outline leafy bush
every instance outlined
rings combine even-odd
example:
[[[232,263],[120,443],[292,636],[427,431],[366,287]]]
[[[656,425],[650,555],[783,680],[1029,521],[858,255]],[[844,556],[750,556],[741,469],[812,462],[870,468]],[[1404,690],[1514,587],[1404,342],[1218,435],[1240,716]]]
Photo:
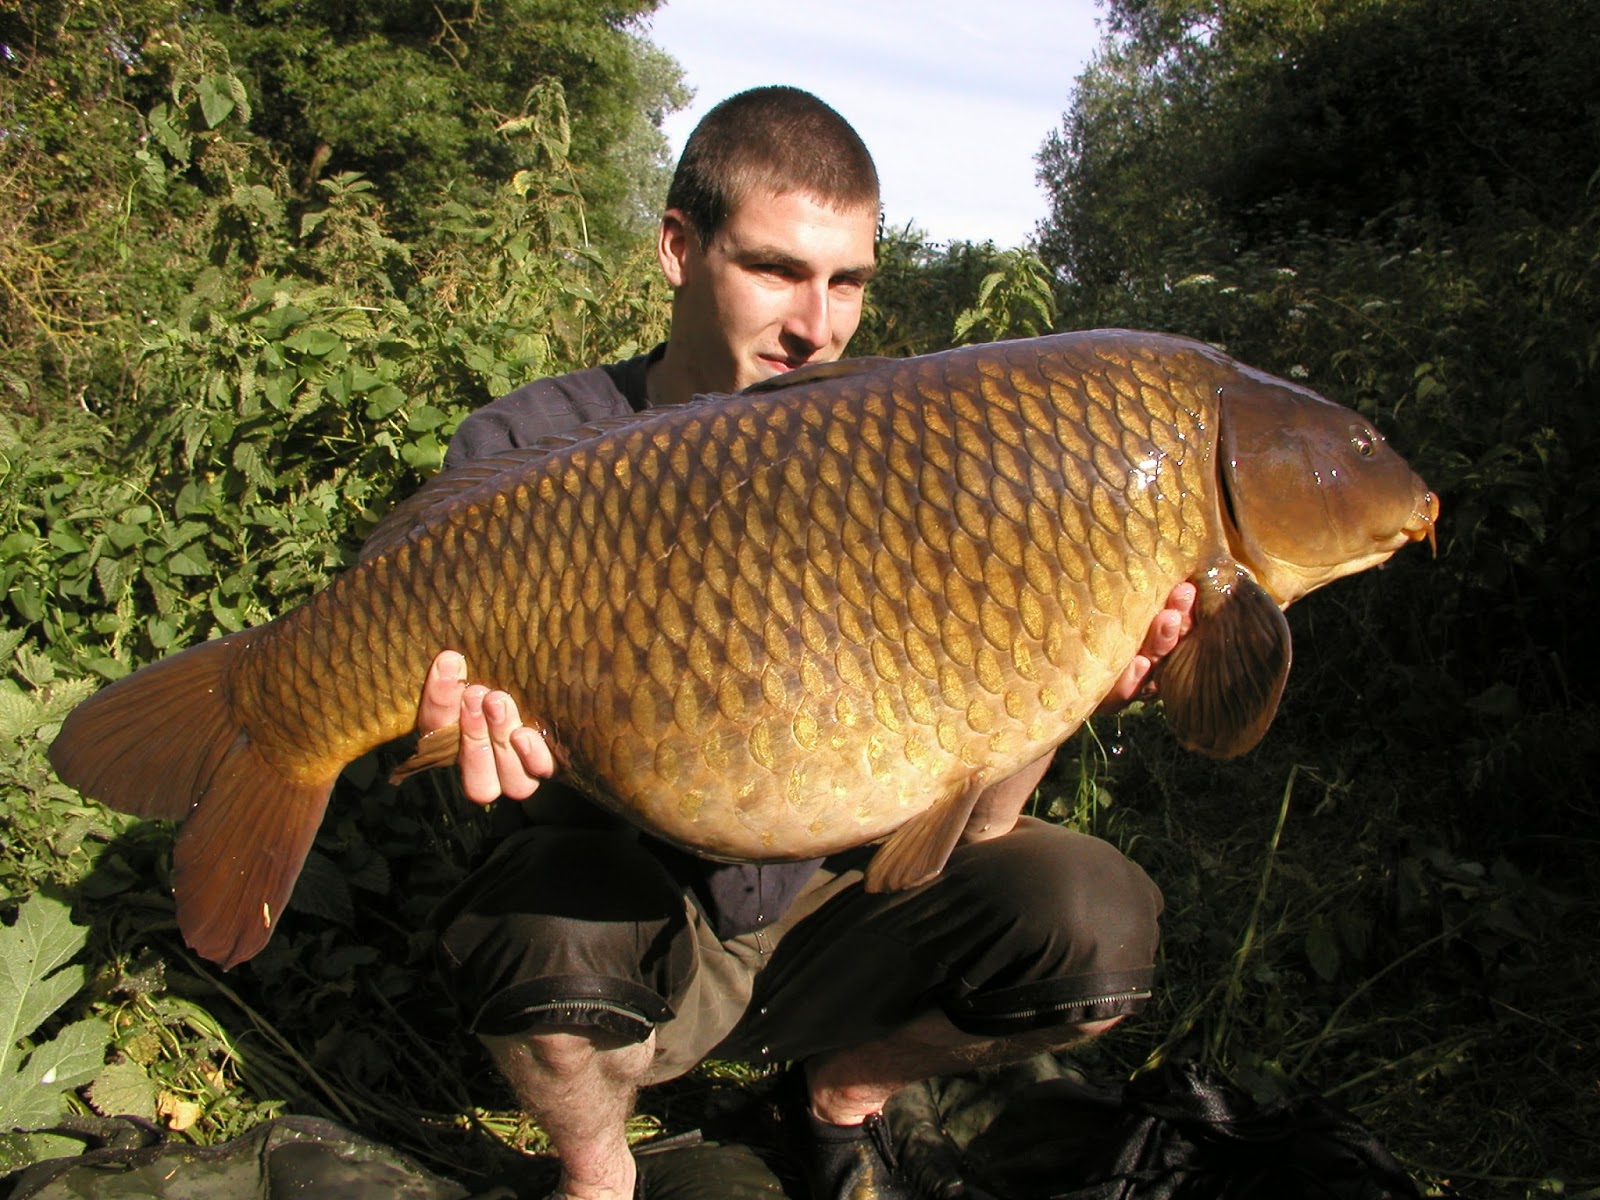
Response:
[[[66,1111],[67,1093],[102,1074],[111,1029],[101,1016],[87,1016],[40,1037],[41,1028],[76,996],[86,977],[83,968],[69,963],[87,941],[87,930],[71,923],[67,904],[36,894],[18,906],[15,923],[0,929],[0,1167],[11,1169],[53,1149],[51,1138],[26,1138],[10,1131],[46,1128]]]

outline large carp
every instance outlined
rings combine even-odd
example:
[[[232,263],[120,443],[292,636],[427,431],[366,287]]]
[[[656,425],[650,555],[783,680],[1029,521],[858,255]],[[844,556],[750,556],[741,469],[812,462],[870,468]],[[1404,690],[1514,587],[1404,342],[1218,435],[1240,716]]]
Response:
[[[971,347],[907,360],[859,360],[798,371],[756,388],[587,428],[438,477],[378,528],[360,563],[306,603],[268,624],[191,648],[109,686],[71,712],[49,754],[60,778],[117,809],[185,822],[175,846],[174,885],[181,930],[198,953],[229,966],[259,951],[284,908],[342,766],[411,729],[428,662],[443,648],[462,650],[472,679],[506,689],[548,736],[568,775],[600,803],[668,841],[712,858],[804,859],[888,837],[869,868],[870,887],[904,887],[939,871],[981,791],[1060,744],[1110,691],[1175,583],[1197,582],[1196,627],[1164,664],[1160,695],[1184,744],[1219,757],[1242,753],[1259,739],[1274,714],[1291,658],[1283,607],[1326,581],[1379,564],[1407,542],[1433,536],[1437,499],[1362,416],[1193,341],[1148,333],[1098,331]],[[453,758],[448,736],[425,759]]]

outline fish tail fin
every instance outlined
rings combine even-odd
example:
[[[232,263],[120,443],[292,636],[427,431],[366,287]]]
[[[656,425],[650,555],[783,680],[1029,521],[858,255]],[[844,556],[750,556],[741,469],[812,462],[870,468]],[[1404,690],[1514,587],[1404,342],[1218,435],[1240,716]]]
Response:
[[[228,668],[255,635],[249,630],[207,642],[144,668],[96,693],[69,714],[48,755],[61,781],[114,808],[142,817],[187,821],[180,830],[174,854],[174,887],[179,925],[187,943],[200,954],[229,968],[261,950],[286,904],[323,813],[336,774],[312,781],[290,779],[262,757],[230,703]]]
[[[114,808],[141,817],[180,820],[189,814],[236,737],[245,736],[229,704],[228,668],[250,637],[248,631],[207,642],[145,667],[99,691],[71,710],[49,750],[49,759],[59,778],[82,793]]]
[[[254,745],[242,737],[228,752],[193,816],[180,829],[174,852],[173,885],[179,925],[186,942],[201,955],[227,969],[254,956],[265,946],[287,904],[323,817],[334,779],[305,783],[287,780],[263,759]]]

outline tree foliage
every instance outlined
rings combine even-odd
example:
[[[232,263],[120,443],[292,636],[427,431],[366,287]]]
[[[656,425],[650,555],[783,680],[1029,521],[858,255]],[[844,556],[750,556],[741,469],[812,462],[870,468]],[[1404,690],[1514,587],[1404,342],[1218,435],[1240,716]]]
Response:
[[[1222,342],[1248,361],[1309,379],[1325,391],[1379,415],[1445,498],[1444,569],[1457,584],[1430,619],[1438,668],[1423,685],[1458,702],[1461,721],[1511,718],[1531,746],[1552,726],[1527,714],[1596,703],[1593,684],[1560,664],[1591,661],[1599,646],[1563,613],[1595,590],[1595,485],[1585,465],[1599,448],[1595,418],[1600,342],[1600,122],[1587,67],[1600,43],[1600,9],[1566,0],[1271,0],[1202,4],[1132,0],[1112,5],[1114,34],[1081,82],[1074,106],[1039,158],[1055,207],[1041,229],[1041,251],[1065,283],[1065,305],[1075,321],[1169,328]],[[1530,832],[1550,816],[1536,807],[1519,817]],[[1507,781],[1493,770],[1475,781],[1487,790]],[[1532,627],[1524,619],[1530,605],[1552,615]]]
[[[505,138],[496,126],[529,113],[554,86],[567,105],[569,186],[583,194],[595,236],[609,237],[653,218],[666,147],[658,128],[661,117],[686,99],[674,64],[635,32],[635,21],[655,9],[660,0],[496,0],[492,3],[367,0],[358,3],[264,0],[209,0],[198,19],[225,49],[257,108],[251,124],[303,184],[325,172],[357,171],[373,182],[401,233],[419,234],[440,194],[471,204],[484,201],[493,182],[520,166],[515,140]]]
[[[1551,1132],[1580,1099],[1566,1081],[1595,1075],[1592,1043],[1581,1037],[1530,1085],[1542,1032],[1523,1022],[1481,1030],[1468,991],[1499,1012],[1562,1012],[1570,1034],[1595,1006],[1589,985],[1545,987],[1593,922],[1594,858],[1580,849],[1600,812],[1593,777],[1600,754],[1600,697],[1590,668],[1600,649],[1586,616],[1597,600],[1600,425],[1600,119],[1589,68],[1600,49],[1600,8],[1574,0],[1109,0],[1109,34],[1037,162],[1053,203],[1038,248],[1057,275],[1064,323],[1164,329],[1196,336],[1371,414],[1441,496],[1438,560],[1402,554],[1386,570],[1314,595],[1293,610],[1296,666],[1269,741],[1293,756],[1289,782],[1306,762],[1339,762],[1312,814],[1289,819],[1284,838],[1316,838],[1321,814],[1342,830],[1311,853],[1271,843],[1245,941],[1212,967],[1217,990],[1170,1016],[1167,1048],[1193,1036],[1236,1069],[1310,1078],[1340,1092],[1360,1078],[1387,1131],[1447,1194],[1543,1195],[1597,1175],[1595,1156]],[[1118,793],[1164,796],[1157,820],[1123,813],[1125,836],[1149,836],[1169,906],[1165,932],[1173,977],[1203,974],[1217,906],[1214,879],[1230,864],[1227,817],[1199,837],[1167,831],[1220,790],[1237,813],[1281,760],[1266,747],[1234,771],[1170,761],[1132,728],[1126,756],[1109,770]],[[1284,897],[1273,953],[1254,939],[1269,880]],[[1295,1032],[1327,983],[1333,1013],[1309,1040]],[[1563,1098],[1548,1105],[1511,1099],[1529,1090]]]
[[[1040,175],[1052,197],[1052,211],[1040,230],[1043,257],[1083,285],[1104,284],[1187,256],[1202,259],[1261,249],[1303,232],[1349,237],[1399,234],[1419,221],[1465,224],[1569,222],[1584,211],[1590,174],[1600,160],[1600,120],[1595,111],[1589,62],[1600,33],[1600,11],[1580,0],[1252,0],[1246,3],[1122,0],[1111,4],[1112,38],[1082,79],[1072,108],[1040,153]]]

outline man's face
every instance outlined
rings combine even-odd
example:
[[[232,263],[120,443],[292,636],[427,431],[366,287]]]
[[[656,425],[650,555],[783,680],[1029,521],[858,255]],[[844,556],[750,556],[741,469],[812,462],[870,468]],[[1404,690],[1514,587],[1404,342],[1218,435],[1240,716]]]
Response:
[[[678,210],[669,210],[663,219],[659,248],[660,264],[675,292],[672,342],[683,350],[695,391],[733,391],[808,363],[833,361],[841,356],[860,319],[865,285],[874,272],[877,212],[872,207],[838,211],[800,192],[758,193],[743,200],[705,248]]]

